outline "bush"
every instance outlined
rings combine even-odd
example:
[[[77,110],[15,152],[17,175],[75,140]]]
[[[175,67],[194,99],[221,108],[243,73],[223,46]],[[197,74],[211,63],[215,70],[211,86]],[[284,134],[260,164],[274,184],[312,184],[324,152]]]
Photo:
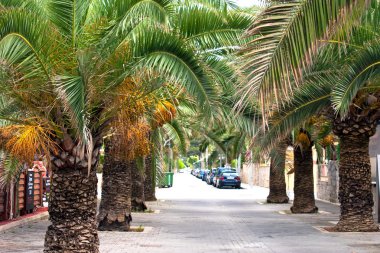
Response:
[[[178,166],[178,169],[181,170],[185,168],[186,168],[186,166],[182,160],[180,159],[179,158],[177,162]]]

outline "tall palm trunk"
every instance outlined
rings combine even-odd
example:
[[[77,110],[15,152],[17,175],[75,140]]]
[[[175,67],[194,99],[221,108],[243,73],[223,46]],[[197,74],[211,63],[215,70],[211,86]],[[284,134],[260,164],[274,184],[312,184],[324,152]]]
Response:
[[[369,154],[369,138],[376,132],[376,121],[369,122],[367,118],[353,117],[349,117],[343,121],[337,118],[334,122],[334,133],[339,136],[340,140],[339,184],[339,197],[341,212],[339,221],[335,228],[339,231],[350,232],[357,232],[378,231],[379,227],[374,222],[372,211],[374,203],[371,188],[371,168]]]
[[[153,161],[152,155],[148,155],[145,159],[145,175],[144,192],[145,200],[148,201],[153,201],[157,200],[155,196],[155,176],[154,169],[155,169]]]
[[[318,211],[318,209],[315,204],[314,190],[313,169],[312,144],[307,147],[302,149],[298,146],[294,148],[294,169],[295,173],[294,178],[294,198],[293,205],[291,208],[292,213],[314,213]]]
[[[96,215],[97,199],[97,187],[96,166],[99,159],[99,147],[95,148],[92,157],[92,166],[88,175],[87,159],[78,157],[79,147],[71,143],[68,148],[63,145],[63,150],[57,155],[52,155],[52,183],[49,207],[49,211],[51,224],[48,228],[45,237],[45,246],[44,253],[69,252],[82,252],[95,253],[99,252],[99,241],[97,231]]]
[[[288,203],[289,199],[286,192],[285,171],[285,165],[287,145],[286,141],[282,141],[277,147],[273,149],[272,154],[270,166],[270,181],[269,188],[270,192],[267,198],[267,203]]]
[[[144,188],[144,171],[138,167],[136,160],[134,160],[130,162],[132,178],[132,210],[135,211],[144,211],[148,208],[147,207],[145,203]]]
[[[105,146],[105,158],[103,172],[102,197],[98,217],[99,226],[98,227],[99,230],[107,230],[128,231],[130,227],[131,217],[131,171],[128,162],[123,161],[114,156],[110,151],[112,143],[111,141],[106,141]]]

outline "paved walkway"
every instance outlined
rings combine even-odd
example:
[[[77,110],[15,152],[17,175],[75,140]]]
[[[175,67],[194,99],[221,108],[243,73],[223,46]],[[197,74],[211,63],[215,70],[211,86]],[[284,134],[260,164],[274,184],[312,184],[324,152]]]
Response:
[[[325,226],[331,226],[338,218],[338,206],[319,202],[318,206],[322,212],[318,214],[306,215],[294,215],[288,213],[290,205],[273,205],[265,204],[264,200],[268,193],[267,189],[257,187],[242,189],[217,189],[188,174],[176,174],[174,180],[174,188],[158,189],[157,196],[161,201],[149,203],[150,208],[161,211],[157,213],[133,214],[133,225],[137,226],[142,225],[146,230],[142,233],[100,232],[101,253],[137,253],[141,252],[162,253],[181,253],[222,252],[265,253],[269,252],[288,253],[359,253],[364,252],[373,253],[380,252],[380,233],[328,233],[322,232],[314,227]],[[17,252],[42,252],[44,235],[48,221],[39,221],[0,233],[0,252],[4,253]]]

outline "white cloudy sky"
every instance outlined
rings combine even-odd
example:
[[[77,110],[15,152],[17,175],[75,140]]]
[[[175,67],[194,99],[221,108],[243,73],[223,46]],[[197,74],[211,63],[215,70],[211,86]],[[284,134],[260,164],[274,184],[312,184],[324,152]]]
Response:
[[[260,4],[261,1],[259,0],[235,0],[236,3],[240,6],[245,7],[249,7],[253,5],[257,5]]]

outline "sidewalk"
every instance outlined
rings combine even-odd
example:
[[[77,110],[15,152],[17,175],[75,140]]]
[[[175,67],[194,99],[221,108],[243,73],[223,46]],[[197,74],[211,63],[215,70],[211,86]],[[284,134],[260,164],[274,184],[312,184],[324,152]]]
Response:
[[[40,207],[42,208],[38,208],[38,210],[33,213],[24,215],[11,220],[0,221],[0,232],[3,231],[16,227],[24,225],[30,223],[30,222],[40,220],[47,219],[49,215],[48,212],[48,208],[46,207]]]

